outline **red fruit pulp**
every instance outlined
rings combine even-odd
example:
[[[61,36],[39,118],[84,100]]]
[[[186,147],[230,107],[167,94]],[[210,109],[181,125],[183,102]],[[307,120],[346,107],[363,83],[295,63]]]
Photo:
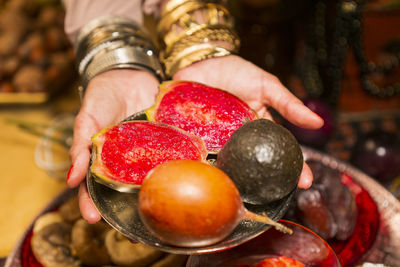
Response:
[[[160,93],[158,97],[157,104],[147,112],[149,119],[160,122],[176,126],[202,138],[206,145],[207,150],[213,152],[218,152],[235,130],[242,126],[245,120],[252,120],[256,118],[256,113],[250,109],[248,105],[237,97],[225,91],[207,86],[199,83],[185,81],[173,82],[164,82],[160,88]]]
[[[93,137],[93,144],[96,149],[96,157],[91,167],[92,172],[98,176],[103,178],[105,177],[126,184],[141,184],[144,178],[149,171],[157,165],[167,161],[180,159],[205,160],[207,153],[201,139],[172,126],[154,122],[140,121],[123,122],[117,125],[106,129]]]

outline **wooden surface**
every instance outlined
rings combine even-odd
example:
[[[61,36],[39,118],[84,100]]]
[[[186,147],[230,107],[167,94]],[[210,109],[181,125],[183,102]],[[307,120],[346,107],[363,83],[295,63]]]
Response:
[[[50,123],[54,117],[61,113],[70,112],[77,108],[78,102],[75,96],[69,97],[65,96],[50,103],[44,105],[34,106],[0,106],[0,168],[1,172],[0,185],[0,258],[7,256],[30,223],[47,204],[58,194],[66,188],[65,181],[50,177],[48,173],[37,166],[34,159],[35,150],[40,140],[40,138],[24,131],[13,124],[6,121],[9,119],[15,119],[37,123]],[[64,152],[68,158],[68,152],[64,151]]]

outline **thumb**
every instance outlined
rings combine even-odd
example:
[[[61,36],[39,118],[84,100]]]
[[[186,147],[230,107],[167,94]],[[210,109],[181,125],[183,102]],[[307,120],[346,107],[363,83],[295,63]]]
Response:
[[[94,119],[87,115],[83,112],[80,112],[77,116],[75,120],[74,127],[74,132],[73,143],[70,149],[71,167],[67,179],[67,185],[71,187],[76,187],[85,179],[86,175],[89,165],[90,157],[91,137],[99,131],[99,127],[97,123],[95,123]]]

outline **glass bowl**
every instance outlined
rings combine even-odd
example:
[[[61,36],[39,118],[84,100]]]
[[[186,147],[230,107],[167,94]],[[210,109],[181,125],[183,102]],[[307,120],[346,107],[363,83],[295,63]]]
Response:
[[[310,230],[298,224],[284,220],[279,221],[294,231],[292,235],[285,234],[271,228],[257,237],[241,245],[234,248],[212,254],[194,255],[190,256],[187,263],[187,267],[201,267],[199,266],[218,267],[253,266],[267,258],[273,257],[284,256],[289,257],[301,262],[306,266],[319,267],[341,267],[340,262],[332,248],[319,236]]]

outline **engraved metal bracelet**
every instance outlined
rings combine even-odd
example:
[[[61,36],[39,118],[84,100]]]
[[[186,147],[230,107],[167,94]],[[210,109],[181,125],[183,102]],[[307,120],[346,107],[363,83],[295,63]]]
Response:
[[[91,79],[97,75],[111,69],[129,68],[148,71],[152,74],[160,81],[164,80],[164,76],[156,49],[149,35],[135,22],[126,18],[114,16],[108,16],[93,20],[82,29],[77,39],[76,52],[77,67],[82,80],[82,87],[84,91]]]

